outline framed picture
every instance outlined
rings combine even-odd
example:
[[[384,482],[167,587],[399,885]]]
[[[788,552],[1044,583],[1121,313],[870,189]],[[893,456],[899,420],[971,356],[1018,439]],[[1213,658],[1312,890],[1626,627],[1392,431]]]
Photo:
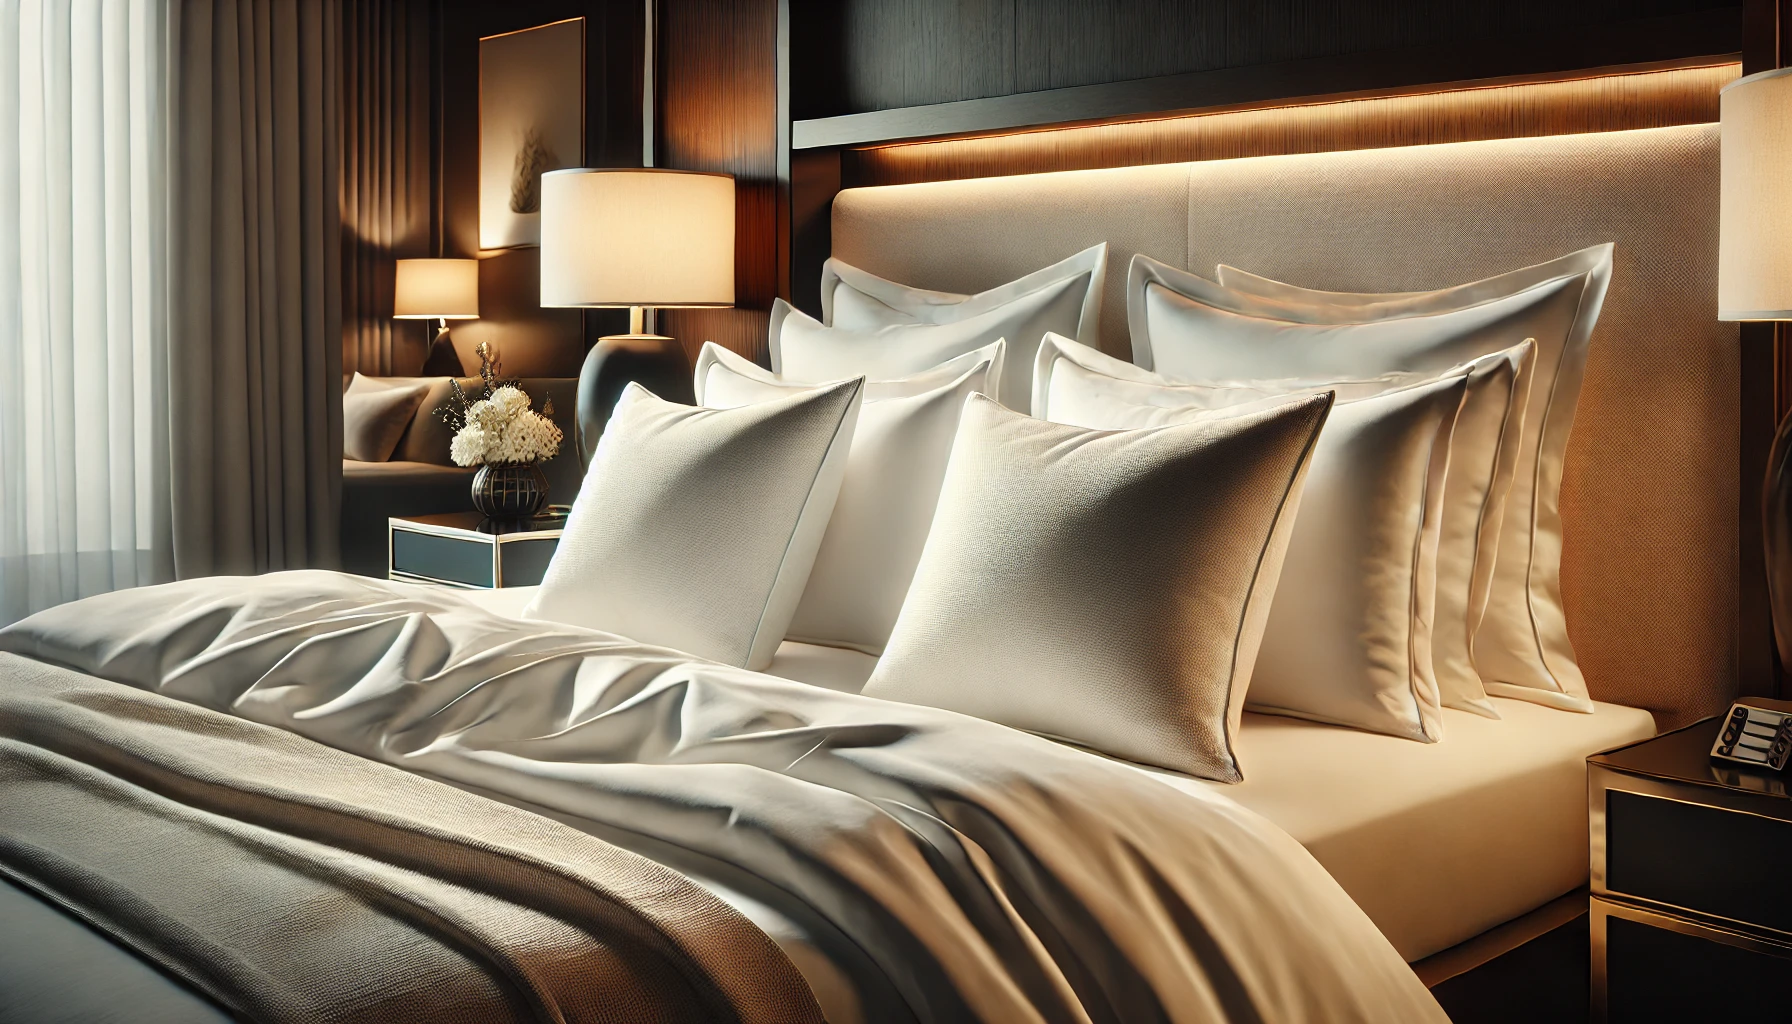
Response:
[[[540,175],[547,171],[584,165],[585,19],[580,17],[480,39],[479,68],[480,153],[479,162],[479,245],[482,250],[539,245]]]

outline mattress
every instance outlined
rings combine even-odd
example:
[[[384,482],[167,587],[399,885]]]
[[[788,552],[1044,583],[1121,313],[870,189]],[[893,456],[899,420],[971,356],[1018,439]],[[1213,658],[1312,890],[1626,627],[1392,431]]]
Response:
[[[1238,743],[1244,782],[1227,786],[1158,769],[1138,768],[1175,787],[1216,789],[1280,826],[1308,849],[1410,962],[1424,958],[1524,914],[1585,883],[1588,875],[1587,755],[1655,735],[1654,718],[1645,710],[1598,702],[1592,715],[1564,712],[1521,701],[1493,697],[1500,721],[1445,708],[1443,740],[1434,744],[1281,717],[1246,713]],[[767,672],[837,690],[858,690],[877,661],[864,653],[786,641]],[[474,599],[494,612],[517,615],[531,596],[531,588],[473,593]]]

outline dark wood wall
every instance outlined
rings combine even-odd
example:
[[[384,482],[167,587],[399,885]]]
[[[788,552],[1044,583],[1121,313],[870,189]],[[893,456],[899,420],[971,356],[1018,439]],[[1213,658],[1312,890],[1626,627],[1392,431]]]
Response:
[[[1611,32],[1618,23],[1648,22],[1738,6],[1737,0],[1506,0],[1497,3],[1454,0],[791,0],[792,116],[805,119],[1239,67],[1396,50],[1498,44],[1514,51],[1549,45],[1565,33]]]

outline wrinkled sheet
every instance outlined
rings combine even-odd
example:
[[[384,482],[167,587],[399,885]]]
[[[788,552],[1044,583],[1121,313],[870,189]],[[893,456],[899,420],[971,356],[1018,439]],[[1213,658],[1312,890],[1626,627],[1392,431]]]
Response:
[[[1020,1021],[1445,1021],[1441,1010],[1384,938],[1298,842],[1220,793],[1182,792],[1131,768],[1030,735],[952,713],[837,692],[709,663],[598,632],[493,616],[450,591],[315,571],[193,581],[109,594],[49,610],[0,631],[0,648],[275,726],[621,837],[671,866],[695,865],[792,916],[832,929],[863,963],[848,970],[865,992],[872,972],[883,987],[867,996],[866,1016],[881,1019]]]

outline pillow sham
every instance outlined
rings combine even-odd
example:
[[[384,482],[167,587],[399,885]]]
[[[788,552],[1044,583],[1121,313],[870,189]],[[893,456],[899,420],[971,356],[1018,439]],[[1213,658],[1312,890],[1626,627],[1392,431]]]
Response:
[[[356,372],[343,395],[343,454],[345,459],[364,462],[384,462],[389,460],[431,385],[432,380],[374,379]]]
[[[1336,405],[1318,441],[1247,698],[1249,708],[1425,741],[1442,738],[1441,695],[1431,649],[1435,621],[1436,569],[1451,432],[1466,390],[1466,373]],[[1263,400],[1241,388],[1187,384],[1162,387],[1151,404],[1133,404],[1115,394],[1108,380],[1061,364],[1054,372],[1051,419],[1087,427],[1132,428],[1198,420],[1239,402]]]
[[[971,393],[981,391],[996,374],[1005,346],[1001,341],[924,373],[899,381],[868,381],[838,496],[807,582],[786,633],[787,639],[878,654],[883,651],[907,593],[931,525],[962,408]],[[713,408],[732,408],[781,398],[795,387],[736,354],[706,342],[697,362],[699,402]],[[940,381],[941,370],[956,369],[956,375]],[[961,367],[972,355],[979,360]]]
[[[1126,759],[1226,782],[1242,779],[1234,748],[1240,717],[1314,443],[1331,407],[1330,395],[1296,396],[1253,411],[1149,430],[1097,431],[1025,417],[974,394],[964,408],[930,535],[888,646],[863,691],[868,695],[949,709],[1080,744]]]
[[[818,322],[775,301],[768,340],[772,369],[788,379],[813,382],[861,373],[875,380],[900,378],[1001,338],[1008,342],[1008,361],[995,388],[984,393],[1024,411],[1030,388],[1031,365],[1040,339],[1048,330],[1095,344],[1106,265],[1105,242],[1015,281],[971,296],[929,291],[896,284],[831,258],[824,267],[822,289],[824,318]]]
[[[760,669],[768,665],[792,618],[838,494],[862,398],[862,379],[853,379],[736,410],[704,409],[662,401],[634,382],[626,386],[608,422],[541,585],[523,616],[598,629],[728,664]]]
[[[1568,637],[1560,585],[1561,530],[1559,508],[1562,468],[1593,330],[1610,280],[1613,247],[1607,243],[1495,278],[1432,293],[1355,297],[1376,300],[1353,308],[1314,303],[1291,311],[1289,302],[1270,303],[1143,257],[1135,258],[1128,284],[1128,306],[1136,360],[1170,378],[1235,379],[1372,375],[1393,370],[1437,370],[1509,347],[1520,338],[1533,338],[1537,346],[1518,458],[1487,607],[1474,640],[1477,667],[1490,694],[1520,698],[1563,709],[1590,712],[1593,707]]]
[[[1472,661],[1473,630],[1484,611],[1497,554],[1500,525],[1512,481],[1524,411],[1524,390],[1536,346],[1529,341],[1438,374],[1409,372],[1355,380],[1319,381],[1289,380],[1178,386],[1157,375],[1065,339],[1047,336],[1036,365],[1034,405],[1046,419],[1131,428],[1176,421],[1184,409],[1221,408],[1293,393],[1332,390],[1341,405],[1454,375],[1466,376],[1465,394],[1450,436],[1437,551],[1435,612],[1431,634],[1431,665],[1442,705],[1498,719]]]

